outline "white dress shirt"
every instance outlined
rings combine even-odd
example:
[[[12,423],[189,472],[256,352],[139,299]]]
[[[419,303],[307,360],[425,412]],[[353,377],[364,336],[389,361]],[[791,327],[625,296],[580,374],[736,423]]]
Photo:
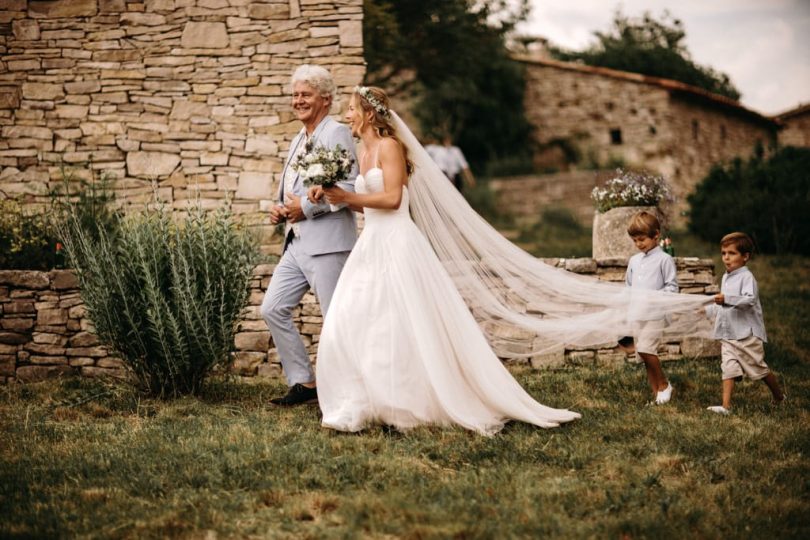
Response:
[[[639,253],[630,258],[626,274],[626,284],[634,288],[650,290],[663,290],[677,293],[679,290],[676,266],[672,257],[664,252],[661,247],[657,246],[645,253]]]
[[[287,166],[283,180],[284,182],[284,204],[291,202],[290,194],[294,194],[294,186],[298,174],[292,166]],[[306,144],[310,138],[305,136],[300,142],[295,150],[295,153],[290,160],[290,164],[295,163],[299,155],[305,153]],[[295,237],[300,237],[299,231],[300,227],[300,223],[290,223],[288,220],[285,225],[284,237],[287,238],[291,229]],[[304,202],[302,197],[302,203]]]
[[[758,287],[755,277],[745,265],[733,271],[723,275],[721,283],[721,291],[724,296],[724,305],[711,305],[706,308],[708,316],[715,317],[714,338],[724,340],[741,340],[753,335],[763,341],[767,342],[762,309],[758,294]]]

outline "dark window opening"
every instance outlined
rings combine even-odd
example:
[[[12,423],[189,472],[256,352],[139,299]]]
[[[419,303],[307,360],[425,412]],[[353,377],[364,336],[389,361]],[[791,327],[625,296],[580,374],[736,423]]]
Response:
[[[610,129],[611,144],[616,145],[621,145],[623,141],[622,140],[622,133],[620,128]]]
[[[655,126],[654,125],[650,125],[649,127],[649,131],[650,135],[655,135],[657,134],[657,130]]]
[[[699,131],[699,124],[698,120],[692,120],[692,131],[693,139],[698,139]]]
[[[611,102],[607,102],[606,104],[606,108],[608,111],[612,111],[614,108],[614,104]]]

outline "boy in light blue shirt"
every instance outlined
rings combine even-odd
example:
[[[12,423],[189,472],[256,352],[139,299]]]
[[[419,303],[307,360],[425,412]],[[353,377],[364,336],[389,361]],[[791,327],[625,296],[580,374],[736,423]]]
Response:
[[[626,274],[626,286],[636,289],[657,290],[678,292],[677,274],[674,259],[663,251],[658,243],[661,227],[657,216],[647,212],[640,212],[632,218],[627,230],[635,245],[641,252],[630,258]],[[634,320],[635,336],[635,352],[646,367],[648,381],[654,396],[653,404],[662,405],[670,401],[673,390],[663,372],[657,352],[661,342],[666,321],[658,316],[645,314],[642,309],[639,313],[630,313],[630,318]]]
[[[726,270],[721,283],[721,292],[715,296],[715,304],[706,308],[707,314],[715,318],[714,337],[721,341],[721,365],[723,384],[722,405],[707,407],[710,411],[720,414],[729,414],[735,381],[747,376],[752,380],[763,380],[771,391],[776,404],[786,399],[777,380],[764,361],[764,343],[767,339],[756,279],[746,265],[753,251],[753,241],[746,233],[734,232],[723,237],[721,241],[721,256]]]

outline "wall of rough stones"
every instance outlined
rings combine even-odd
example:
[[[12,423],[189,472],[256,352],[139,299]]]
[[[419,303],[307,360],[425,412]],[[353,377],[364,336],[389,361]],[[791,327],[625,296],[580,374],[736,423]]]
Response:
[[[139,205],[151,197],[155,180],[161,197],[179,211],[189,206],[198,193],[204,208],[218,207],[230,195],[236,213],[252,215],[270,233],[265,211],[273,197],[289,142],[300,128],[290,109],[288,84],[293,68],[304,63],[323,64],[331,70],[342,96],[332,112],[339,114],[352,87],[362,81],[365,70],[362,52],[362,0],[0,0],[0,196],[25,196],[30,203],[41,198],[62,179],[61,165],[74,168],[76,176],[89,179],[91,172],[109,175],[119,202]]]
[[[779,134],[779,139],[780,145],[785,146],[810,147],[810,103],[799,107],[795,110],[778,117],[784,125]]]
[[[88,319],[72,272],[64,270],[45,272],[0,270],[0,383],[38,380],[49,377],[69,374],[87,376],[105,375],[123,377],[126,372],[121,361],[113,357],[99,344]],[[254,270],[248,308],[238,327],[232,370],[241,376],[278,377],[281,373],[279,359],[266,326],[259,313],[262,298],[275,265],[260,265]],[[562,350],[521,360],[537,368],[553,367],[569,364],[619,364],[626,361],[624,354],[607,345],[600,349]],[[707,294],[716,292],[713,263],[710,259],[676,258],[679,281],[684,293]],[[581,274],[593,275],[603,280],[620,282],[624,280],[627,259],[544,259],[548,264]],[[313,294],[308,293],[294,312],[294,320],[314,361],[323,318]],[[662,344],[661,358],[667,360],[685,357],[704,357],[719,354],[716,343],[695,339]],[[526,336],[526,347],[530,348],[534,336]]]
[[[615,171],[609,170],[602,171],[592,170],[573,170],[569,171],[539,175],[531,175],[491,179],[488,184],[497,208],[513,217],[518,225],[524,227],[533,225],[540,221],[544,209],[553,208],[567,208],[583,226],[591,227],[593,223],[594,209],[591,193],[594,187],[604,182]]]
[[[525,103],[527,117],[534,128],[535,141],[539,147],[536,166],[556,168],[570,163],[571,156],[565,154],[564,149],[575,150],[580,161],[590,166],[605,166],[614,163],[655,171],[667,177],[679,200],[675,214],[686,208],[685,197],[708,172],[713,164],[740,156],[749,157],[758,141],[767,148],[775,142],[777,123],[739,107],[692,96],[687,92],[679,92],[651,83],[611,76],[577,66],[569,68],[524,59],[527,80]],[[617,130],[621,132],[621,142],[613,140],[611,132]]]

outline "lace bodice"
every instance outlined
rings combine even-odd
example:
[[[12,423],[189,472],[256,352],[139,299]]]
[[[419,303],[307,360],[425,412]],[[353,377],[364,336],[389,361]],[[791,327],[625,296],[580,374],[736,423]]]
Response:
[[[384,190],[383,172],[381,168],[375,167],[368,170],[365,175],[359,174],[356,179],[355,184],[355,190],[359,193],[364,194],[377,193]],[[394,217],[406,216],[410,220],[409,209],[409,199],[407,186],[403,186],[403,191],[400,207],[396,210],[365,208],[364,213],[368,224],[369,219],[373,220]]]

